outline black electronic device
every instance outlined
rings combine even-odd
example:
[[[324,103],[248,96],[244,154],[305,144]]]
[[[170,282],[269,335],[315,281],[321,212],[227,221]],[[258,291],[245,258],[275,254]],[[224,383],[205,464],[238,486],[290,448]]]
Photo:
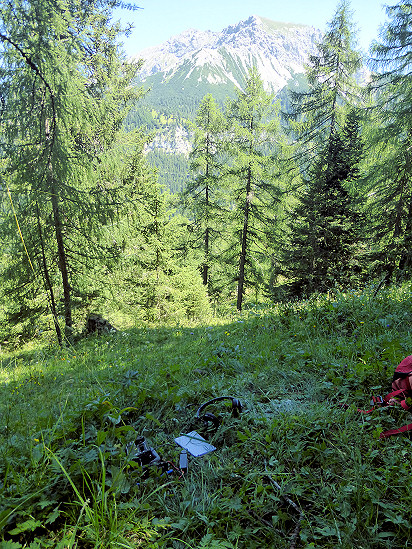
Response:
[[[216,431],[222,421],[220,417],[215,415],[210,412],[206,412],[202,414],[203,410],[210,405],[216,402],[227,400],[230,400],[232,404],[231,409],[232,416],[236,418],[239,417],[243,407],[239,399],[231,396],[220,396],[212,399],[202,404],[198,409],[196,415],[196,419],[203,422],[206,426],[207,430]]]
[[[130,460],[136,461],[140,466],[145,467],[161,464],[161,459],[159,455],[153,447],[149,447],[144,437],[140,436],[133,442],[129,443],[126,447],[126,452]]]

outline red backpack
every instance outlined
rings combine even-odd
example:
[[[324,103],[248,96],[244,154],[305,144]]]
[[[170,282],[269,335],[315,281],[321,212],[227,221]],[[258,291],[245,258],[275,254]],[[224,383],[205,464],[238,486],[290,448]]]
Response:
[[[412,411],[412,405],[407,404],[407,399],[412,397],[412,354],[401,361],[395,370],[392,382],[392,387],[393,391],[384,397],[379,396],[371,398],[374,405],[393,405],[399,403],[406,411]],[[381,433],[379,438],[386,438],[393,435],[403,433],[408,431],[412,431],[412,423],[402,427],[389,430]],[[375,409],[375,407],[370,410],[362,412],[369,413]]]

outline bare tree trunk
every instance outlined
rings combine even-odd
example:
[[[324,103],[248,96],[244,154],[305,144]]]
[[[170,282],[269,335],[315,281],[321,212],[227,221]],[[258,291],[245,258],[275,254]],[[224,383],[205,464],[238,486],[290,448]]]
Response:
[[[53,171],[52,155],[53,151],[55,124],[56,121],[54,117],[51,124],[48,118],[45,122],[45,132],[46,140],[49,144],[49,156],[47,176],[48,187],[51,197],[51,201],[53,213],[53,222],[58,252],[58,266],[61,274],[63,287],[65,328],[66,336],[70,336],[72,327],[71,300],[71,289],[69,281],[67,258],[64,245],[63,230],[61,219],[61,215],[59,207],[59,197],[54,178]],[[51,96],[53,100],[53,95],[50,89]]]
[[[58,322],[56,306],[54,294],[48,270],[45,252],[43,236],[40,223],[40,218],[38,202],[36,204],[37,218],[39,235],[41,247],[42,259],[42,267],[46,289],[48,291],[50,299],[50,307],[53,319],[59,346],[62,347],[62,335],[59,323]]]
[[[399,273],[398,276],[404,273],[403,272],[410,262],[410,253],[409,244],[411,236],[412,228],[412,198],[409,203],[408,214],[405,228],[404,233],[404,240],[405,244],[399,261],[398,268]]]
[[[245,268],[247,248],[247,241],[249,225],[249,217],[251,197],[251,167],[249,164],[248,171],[246,190],[246,195],[244,215],[244,220],[242,233],[241,246],[241,251],[239,263],[239,274],[237,296],[237,310],[240,311],[242,310],[243,295],[244,291],[245,273]]]
[[[207,228],[206,226],[204,247],[205,259],[202,270],[203,282],[203,283],[206,287],[208,284],[209,261],[209,232],[210,230],[208,226]]]
[[[208,284],[209,258],[209,239],[210,235],[209,220],[209,184],[208,180],[209,172],[209,160],[207,160],[206,171],[206,187],[205,191],[206,209],[206,224],[204,244],[204,262],[202,271],[203,279],[203,283],[206,287]],[[209,146],[207,144],[207,149]]]
[[[66,335],[71,335],[72,322],[71,305],[71,289],[69,281],[67,258],[65,250],[62,225],[58,197],[53,181],[51,181],[51,197],[55,235],[58,251],[58,264],[62,279],[64,302],[64,309],[65,327]]]

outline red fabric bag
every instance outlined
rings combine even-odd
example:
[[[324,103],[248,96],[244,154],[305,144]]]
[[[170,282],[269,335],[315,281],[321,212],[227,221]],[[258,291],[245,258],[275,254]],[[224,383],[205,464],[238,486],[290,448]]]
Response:
[[[406,411],[411,411],[412,405],[408,404],[407,399],[412,397],[412,355],[408,356],[400,362],[395,371],[392,381],[392,386],[393,392],[386,395],[383,399],[383,404],[393,405],[400,404]],[[386,438],[394,434],[398,434],[412,430],[412,423],[396,429],[392,429],[381,433],[380,438]]]

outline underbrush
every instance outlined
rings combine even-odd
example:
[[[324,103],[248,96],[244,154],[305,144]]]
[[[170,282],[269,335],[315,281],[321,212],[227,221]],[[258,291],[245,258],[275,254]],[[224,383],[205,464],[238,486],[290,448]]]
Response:
[[[402,548],[410,546],[411,470],[411,439],[404,435],[383,440],[378,437],[382,431],[412,422],[411,415],[399,408],[381,408],[369,414],[359,414],[357,407],[369,409],[370,395],[389,393],[392,371],[403,358],[412,353],[412,297],[410,285],[373,295],[369,292],[321,296],[305,301],[250,309],[225,319],[210,319],[208,325],[133,327],[108,336],[92,336],[64,349],[46,347],[0,355],[0,507],[1,549],[123,547],[216,549],[291,548]],[[181,449],[173,439],[194,429],[217,449],[201,457],[189,456],[187,473],[178,468]],[[166,464],[142,466],[130,449],[140,435]],[[219,422],[219,427],[195,417],[201,405],[218,396],[236,397],[243,405],[243,412],[235,418],[230,398],[209,404],[199,415],[212,412]]]

